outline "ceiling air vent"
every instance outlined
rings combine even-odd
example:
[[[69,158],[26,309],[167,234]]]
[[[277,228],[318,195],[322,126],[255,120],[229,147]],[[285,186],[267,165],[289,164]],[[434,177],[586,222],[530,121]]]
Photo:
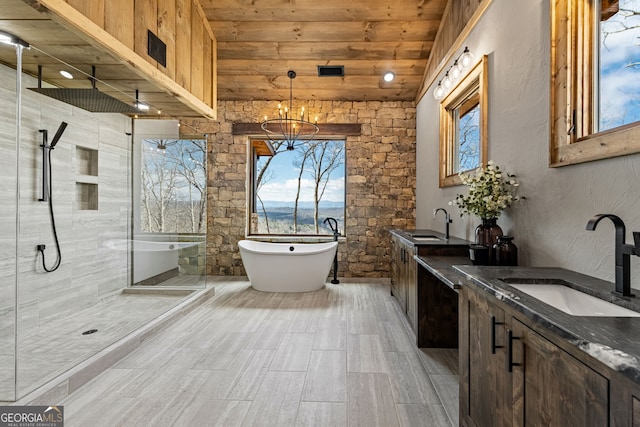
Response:
[[[343,77],[344,75],[344,66],[319,66],[321,65],[317,66],[318,70],[318,76],[321,77]]]

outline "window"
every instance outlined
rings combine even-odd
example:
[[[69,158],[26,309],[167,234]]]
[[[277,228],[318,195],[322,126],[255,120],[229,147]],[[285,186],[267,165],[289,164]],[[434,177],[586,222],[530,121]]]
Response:
[[[288,151],[283,141],[272,142],[260,140],[252,140],[252,181],[250,234],[291,235],[332,235],[331,228],[323,222],[328,216],[337,219],[339,231],[344,235],[345,189],[345,140],[331,140],[313,140],[306,143],[296,143],[293,151]]]
[[[551,50],[552,123],[550,149],[550,166],[561,166],[640,152],[640,49],[638,42],[640,35],[640,0],[553,0],[551,4],[552,45]]]
[[[181,233],[204,234],[206,230],[206,140],[168,139],[142,139],[141,149],[140,231],[147,233]]]
[[[440,187],[456,185],[461,183],[459,173],[473,170],[486,163],[487,143],[486,130],[487,105],[486,101],[487,81],[487,60],[486,55],[441,102],[440,115]]]

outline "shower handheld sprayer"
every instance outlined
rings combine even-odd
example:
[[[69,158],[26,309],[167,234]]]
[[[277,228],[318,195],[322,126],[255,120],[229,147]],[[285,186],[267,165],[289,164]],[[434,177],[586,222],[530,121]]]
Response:
[[[52,179],[51,156],[51,152],[59,141],[67,126],[67,122],[62,122],[59,127],[50,144],[48,142],[48,131],[45,129],[41,129],[42,137],[42,166],[43,170],[42,179],[42,196],[38,201],[48,202],[50,215],[57,255],[56,261],[52,268],[47,268],[45,260],[45,250],[46,246],[42,244],[37,245],[36,249],[41,254],[43,267],[46,272],[52,272],[58,269],[61,263],[61,251],[54,217],[52,199]]]
[[[50,145],[50,149],[53,150],[55,146],[58,142],[65,130],[68,124],[65,122],[61,122],[61,123]]]

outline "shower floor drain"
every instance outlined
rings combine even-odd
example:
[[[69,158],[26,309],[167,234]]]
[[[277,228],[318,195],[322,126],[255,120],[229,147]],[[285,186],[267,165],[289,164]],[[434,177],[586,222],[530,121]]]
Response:
[[[97,329],[92,329],[82,332],[82,335],[89,335],[94,333],[98,331]]]

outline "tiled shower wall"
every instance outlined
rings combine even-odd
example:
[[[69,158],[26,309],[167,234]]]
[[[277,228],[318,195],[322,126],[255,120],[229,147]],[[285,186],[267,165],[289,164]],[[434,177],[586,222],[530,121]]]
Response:
[[[314,114],[319,114],[319,123],[342,123],[361,124],[361,135],[348,137],[346,144],[346,241],[341,243],[338,250],[339,275],[346,277],[389,277],[390,255],[389,228],[412,228],[415,223],[416,151],[415,138],[416,126],[414,102],[395,102],[301,101]],[[247,137],[232,135],[232,123],[255,123],[275,111],[274,103],[261,101],[219,101],[218,106],[218,121],[184,120],[200,132],[208,134],[208,169],[207,192],[208,201],[207,250],[207,272],[214,275],[245,275],[236,242],[245,237],[247,221]]]
[[[128,285],[128,252],[109,249],[105,244],[112,239],[127,239],[129,235],[130,207],[129,172],[131,139],[126,133],[131,131],[131,119],[119,114],[91,113],[25,89],[37,85],[36,79],[24,75],[20,159],[20,192],[18,257],[19,261],[18,292],[20,330],[25,331],[57,316],[89,306]],[[8,184],[1,190],[9,204],[0,211],[3,216],[0,235],[15,249],[15,191],[15,71],[0,65],[0,86],[3,95],[0,99],[0,128],[11,129],[0,133],[0,152],[5,163],[14,166],[0,169],[1,180]],[[55,247],[47,203],[38,201],[42,193],[42,178],[41,129],[47,129],[50,142],[62,121],[68,122],[68,127],[52,153],[52,172],[53,206],[62,255],[62,264],[56,272],[45,273],[35,247],[39,244],[46,244],[46,260],[49,267],[55,262]],[[1,251],[0,272],[15,270],[14,251]],[[14,303],[12,298],[2,298],[2,313]],[[14,283],[2,283],[7,291],[1,294],[12,295]]]

